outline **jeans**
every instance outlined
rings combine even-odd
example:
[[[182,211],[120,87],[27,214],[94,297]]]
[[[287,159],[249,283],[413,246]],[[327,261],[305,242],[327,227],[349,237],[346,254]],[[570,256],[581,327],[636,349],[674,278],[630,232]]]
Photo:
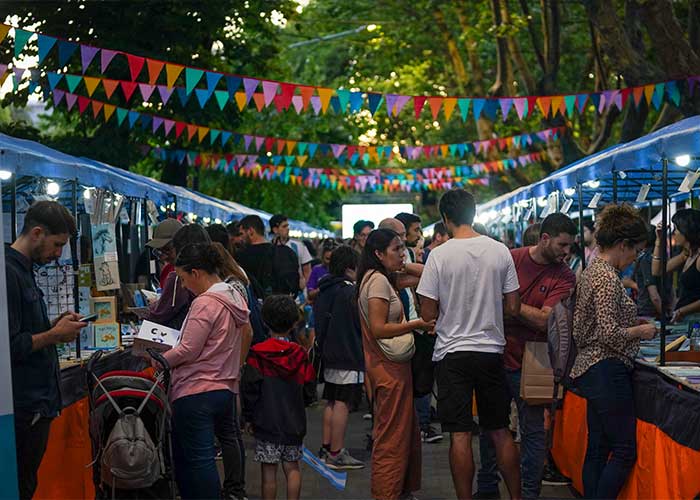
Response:
[[[414,398],[414,402],[417,414],[419,421],[419,426],[421,430],[425,430],[426,428],[430,426],[431,420],[431,406],[432,394],[430,393],[420,397]]]
[[[636,460],[636,422],[631,372],[622,361],[615,359],[606,359],[597,363],[576,380],[577,385],[587,401],[588,444],[583,469],[584,497],[589,498],[616,498],[623,486]]]
[[[506,371],[510,395],[515,400],[518,411],[518,419],[521,436],[521,464],[522,494],[523,498],[538,498],[541,490],[541,482],[546,454],[546,435],[544,427],[544,406],[531,406],[520,398],[521,371]],[[498,492],[498,482],[496,453],[491,440],[486,433],[482,432],[479,441],[481,461],[481,466],[477,477],[478,491],[490,493]]]
[[[238,415],[238,397],[234,393],[233,402],[233,436],[235,441],[232,446],[226,447],[222,445],[222,450],[224,470],[223,497],[231,497],[242,498],[246,497],[245,484],[245,452]],[[217,435],[221,444],[222,443],[221,436]]]
[[[234,394],[227,390],[217,390],[183,397],[173,402],[173,449],[176,480],[182,499],[213,499],[221,497],[220,481],[215,459],[215,435],[219,439],[225,463],[234,464],[241,456],[234,428],[235,404]],[[228,469],[225,481],[230,484],[235,482],[233,467],[224,467]]]
[[[38,484],[38,470],[47,447],[51,422],[51,418],[42,417],[35,421],[35,414],[19,412],[14,415],[19,495],[20,499],[32,499]]]

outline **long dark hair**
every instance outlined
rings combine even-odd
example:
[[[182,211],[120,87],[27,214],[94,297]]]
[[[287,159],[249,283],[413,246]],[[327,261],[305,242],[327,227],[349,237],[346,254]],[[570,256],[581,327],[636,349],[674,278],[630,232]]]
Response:
[[[356,301],[359,297],[360,289],[364,278],[367,273],[374,271],[382,273],[391,281],[389,273],[376,255],[376,251],[382,252],[386,252],[394,239],[398,238],[398,234],[392,230],[383,228],[374,230],[370,233],[360,256],[357,272]]]
[[[194,269],[201,270],[214,275],[218,275],[223,264],[223,260],[219,252],[212,243],[199,243],[185,246],[178,254],[175,266],[181,268],[186,272],[190,272]]]

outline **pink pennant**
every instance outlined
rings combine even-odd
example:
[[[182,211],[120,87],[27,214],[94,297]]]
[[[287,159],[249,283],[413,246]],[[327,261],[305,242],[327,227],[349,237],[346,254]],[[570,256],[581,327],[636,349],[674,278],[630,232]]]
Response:
[[[80,48],[81,53],[82,73],[84,74],[97,53],[101,49],[86,45],[81,45]]]
[[[514,100],[513,98],[513,103],[516,109],[517,114],[520,120],[521,119],[522,119],[524,115],[525,107],[527,103],[527,99],[525,98],[515,98]]]
[[[167,137],[170,133],[176,121],[168,119],[164,119],[164,124],[165,136]]]
[[[395,116],[399,114],[411,98],[411,96],[403,95],[399,95],[396,100],[395,107]]]
[[[256,136],[255,139],[256,151],[260,151],[261,148],[265,140],[265,137],[260,136]]]
[[[245,150],[247,151],[249,148],[253,138],[251,135],[244,135],[244,140]]]
[[[265,106],[269,106],[273,100],[276,94],[279,87],[279,83],[270,81],[263,81],[262,84]]]
[[[144,102],[148,102],[155,89],[155,86],[143,83],[138,83],[141,94]]]
[[[70,93],[66,93],[66,97],[67,109],[70,111],[77,101],[78,96],[75,94]]]
[[[291,101],[297,114],[301,113],[301,112],[303,108],[303,97],[300,95],[296,95],[292,97],[292,101]]]
[[[341,144],[331,144],[331,148],[334,156],[337,160],[344,150],[346,146],[347,145]]]
[[[161,98],[161,102],[165,105],[169,100],[171,96],[174,91],[174,87],[170,88],[164,85],[158,85],[157,87]]]
[[[105,74],[104,73],[114,57],[118,52],[116,51],[106,49],[102,49],[100,54],[101,58],[101,73]]]

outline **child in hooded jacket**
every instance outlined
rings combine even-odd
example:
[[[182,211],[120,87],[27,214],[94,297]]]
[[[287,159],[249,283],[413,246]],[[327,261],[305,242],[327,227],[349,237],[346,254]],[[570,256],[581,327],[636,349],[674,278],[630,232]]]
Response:
[[[301,477],[299,462],[302,457],[302,443],[306,433],[306,418],[303,391],[304,384],[314,379],[314,370],[303,347],[291,341],[291,333],[300,320],[299,310],[292,298],[285,295],[274,295],[267,298],[263,304],[262,311],[263,320],[270,330],[270,338],[252,347],[242,379],[243,414],[246,424],[246,430],[253,433],[256,439],[255,461],[261,463],[262,495],[263,500],[276,498],[276,483],[277,465],[281,463],[287,484],[287,499],[300,499]]]

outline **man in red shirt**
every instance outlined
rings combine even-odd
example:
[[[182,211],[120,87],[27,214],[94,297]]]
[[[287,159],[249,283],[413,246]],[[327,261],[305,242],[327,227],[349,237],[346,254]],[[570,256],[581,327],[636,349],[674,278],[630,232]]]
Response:
[[[555,213],[546,217],[542,223],[537,245],[511,250],[520,285],[521,309],[517,318],[504,318],[504,327],[506,339],[504,358],[510,392],[517,405],[521,437],[521,470],[523,498],[538,498],[546,453],[544,421],[544,406],[530,406],[520,398],[521,369],[526,341],[546,341],[547,323],[553,306],[569,295],[576,285],[575,275],[564,262],[577,232],[575,224],[565,214]],[[480,498],[488,498],[499,490],[493,446],[482,433],[480,441],[482,464],[478,477],[478,493]]]

